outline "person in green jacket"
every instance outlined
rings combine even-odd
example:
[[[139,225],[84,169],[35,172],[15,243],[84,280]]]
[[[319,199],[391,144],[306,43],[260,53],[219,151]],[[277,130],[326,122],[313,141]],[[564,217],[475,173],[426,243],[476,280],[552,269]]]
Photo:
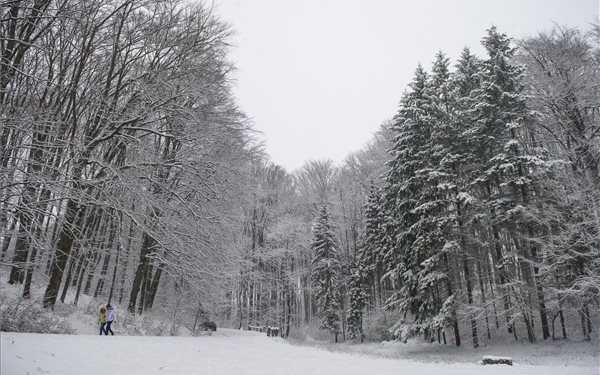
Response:
[[[107,336],[108,334],[109,333],[105,332],[106,318],[106,309],[103,307],[101,307],[100,312],[98,319],[98,323],[100,324],[100,334],[98,335],[102,335],[104,332]]]

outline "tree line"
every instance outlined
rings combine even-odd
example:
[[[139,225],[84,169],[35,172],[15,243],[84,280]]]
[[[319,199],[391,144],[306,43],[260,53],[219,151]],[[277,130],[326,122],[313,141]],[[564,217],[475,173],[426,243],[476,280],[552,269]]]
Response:
[[[42,305],[52,309],[58,301],[64,302],[68,292],[73,292],[76,305],[81,293],[117,301],[128,306],[129,312],[140,314],[154,306],[158,290],[165,284],[191,295],[197,303],[213,292],[206,284],[217,284],[230,265],[228,253],[232,240],[228,226],[236,220],[235,204],[242,189],[246,166],[261,153],[248,120],[236,105],[231,92],[231,64],[226,57],[231,30],[205,5],[178,1],[142,1],[134,0],[96,1],[48,0],[11,2],[2,7],[2,75],[0,91],[1,216],[2,264],[10,269],[7,282],[23,285],[22,297],[30,298],[33,279],[45,284]]]
[[[340,167],[328,161],[312,161],[289,176],[273,165],[258,171],[258,193],[249,216],[251,244],[240,285],[241,298],[231,306],[240,309],[239,320],[272,321],[301,326],[315,320],[337,340],[339,336],[407,339],[416,336],[460,345],[467,338],[474,347],[502,336],[513,336],[515,340],[560,339],[578,326],[583,338],[590,339],[598,315],[600,220],[600,185],[599,78],[597,69],[600,55],[598,27],[588,32],[561,27],[516,43],[492,26],[481,41],[487,56],[480,58],[465,48],[453,67],[443,52],[437,54],[430,71],[419,65],[400,102],[397,114],[379,131],[365,149],[349,156]],[[271,178],[276,169],[281,178]]]

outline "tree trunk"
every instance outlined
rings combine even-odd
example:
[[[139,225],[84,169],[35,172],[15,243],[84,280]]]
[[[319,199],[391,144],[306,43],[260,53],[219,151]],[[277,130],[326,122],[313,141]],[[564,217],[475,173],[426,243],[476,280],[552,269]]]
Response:
[[[453,305],[452,310],[452,324],[454,332],[456,346],[461,346],[461,340],[459,331],[458,320],[456,314],[456,309]],[[446,286],[449,297],[454,295],[450,277],[451,273],[452,274],[448,257],[446,253],[444,253],[444,259],[446,267],[448,271],[448,276],[446,280]]]
[[[155,298],[157,292],[163,269],[166,265],[162,262],[156,269],[150,285],[147,297],[145,299],[145,305],[144,310],[148,310],[152,308]]]
[[[125,283],[127,270],[129,261],[129,256],[131,252],[132,241],[134,236],[135,227],[135,223],[132,219],[129,224],[128,236],[127,240],[127,244],[125,248],[125,252],[123,255],[124,260],[123,264],[120,283],[119,300],[119,304],[121,304],[123,299],[125,287]],[[136,206],[132,203],[131,212],[133,212]]]
[[[93,277],[95,276],[95,272],[97,268],[97,266],[100,260],[100,256],[98,253],[94,253],[91,257],[92,261],[89,273],[84,286],[83,292],[85,295],[89,295],[92,285]],[[88,268],[90,265],[88,261],[88,263]]]
[[[483,276],[481,264],[479,260],[477,260],[476,263],[479,284],[481,295],[483,306],[484,306],[487,335],[488,340],[492,339],[491,338],[489,323],[488,314],[488,310],[486,300],[486,292],[483,280]]]
[[[34,264],[36,259],[37,253],[37,246],[32,246],[31,249],[30,258],[27,266],[27,270],[26,274],[24,287],[22,296],[27,299],[30,298],[30,293],[31,285],[33,274]]]
[[[5,230],[3,238],[1,254],[0,255],[0,262],[3,262],[5,256],[9,249],[12,238],[16,233],[15,232],[16,224],[16,220],[13,220],[9,228]]]
[[[64,283],[60,299],[61,302],[64,303],[69,286],[72,281],[72,286],[77,285],[77,277],[72,278],[74,267],[77,263],[77,267],[75,272],[75,276],[79,275],[84,258],[83,250],[81,244],[75,247],[75,250],[68,268],[66,279]],[[98,215],[95,207],[90,209],[86,210],[83,221],[85,222],[84,226],[83,233],[84,238],[92,238],[100,233],[101,233],[100,228],[102,215]],[[78,255],[82,252],[81,256]]]
[[[74,239],[73,237],[72,228],[77,220],[80,209],[74,199],[69,199],[67,203],[64,221],[62,229],[60,233],[55,253],[55,257],[50,269],[50,279],[43,298],[43,306],[53,308],[56,302],[61,281],[67,263]]]
[[[290,326],[291,320],[291,297],[288,293],[287,300],[287,312],[286,325],[285,336],[286,338],[289,337]]]
[[[16,283],[22,284],[24,281],[26,264],[27,262],[29,242],[28,239],[30,235],[29,230],[31,230],[30,225],[30,219],[27,219],[28,215],[23,214],[19,215],[20,219],[20,223],[18,232],[16,242],[8,283],[12,285]]]
[[[65,300],[68,289],[70,284],[71,284],[73,277],[73,272],[76,268],[75,265],[79,262],[81,261],[80,257],[78,253],[80,252],[80,248],[78,248],[73,256],[69,265],[66,278],[64,284],[63,282],[63,287],[60,298],[61,303],[65,303]],[[78,268],[77,271],[78,273]]]
[[[550,337],[548,324],[547,311],[542,283],[543,283],[539,275],[539,266],[537,265],[538,259],[537,249],[535,245],[532,245],[531,248],[533,261],[535,262],[533,268],[537,294],[539,309],[541,322],[544,341]]]
[[[130,313],[135,314],[138,295],[142,286],[142,282],[144,281],[145,272],[148,264],[151,260],[147,257],[151,254],[152,249],[156,244],[156,242],[149,233],[145,232],[143,234],[142,245],[140,253],[140,257],[137,268],[135,273],[130,296],[129,300],[128,309]]]
[[[561,327],[562,327],[562,334],[564,339],[568,338],[567,337],[567,336],[564,319],[564,315],[562,305],[561,296],[559,293],[558,297],[559,301],[559,306],[560,310],[559,311]]]
[[[467,259],[463,256],[463,265],[466,282],[466,285],[468,302],[471,307],[471,309],[474,308],[473,303],[472,288],[471,281],[470,272]],[[474,316],[473,311],[470,314],[471,327],[472,333],[473,347],[476,348],[479,346],[478,340],[477,323]]]
[[[85,260],[83,261],[79,272],[77,277],[78,281],[76,293],[73,304],[77,305],[81,291],[83,284],[84,277],[85,271],[86,270],[89,257],[85,255]],[[82,253],[82,257],[84,256]]]
[[[114,290],[116,282],[117,273],[119,261],[120,249],[121,249],[120,244],[117,243],[116,246],[117,249],[116,254],[111,282],[109,292],[108,298],[108,302],[106,303],[110,304],[112,300]],[[124,274],[126,270],[123,270]]]
[[[79,275],[81,274],[81,270],[85,263],[88,255],[89,254],[83,253],[80,254],[76,269],[71,285],[71,287],[76,287],[79,283]]]
[[[97,282],[97,284],[94,293],[94,298],[96,298],[101,294],[104,289],[105,283],[105,278],[108,271],[108,267],[110,262],[111,254],[107,252],[104,256],[104,261],[101,270],[100,276]]]
[[[153,270],[153,265],[151,260],[149,259],[144,268],[142,275],[142,279],[140,295],[137,308],[138,315],[140,315],[144,312],[146,297],[147,299],[151,281],[151,277]]]
[[[467,255],[465,232],[463,225],[463,218],[460,201],[457,198],[455,204],[457,211],[457,215],[459,231],[461,251],[461,255],[463,264],[463,270],[466,284],[468,304],[472,310],[473,308],[473,294],[471,276]],[[473,312],[471,310],[470,316],[472,336],[473,347],[476,348],[479,346],[478,340],[477,323]]]

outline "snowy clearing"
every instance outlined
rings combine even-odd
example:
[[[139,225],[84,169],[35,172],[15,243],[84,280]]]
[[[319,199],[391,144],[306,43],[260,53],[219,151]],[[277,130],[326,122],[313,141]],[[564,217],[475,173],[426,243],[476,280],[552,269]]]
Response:
[[[379,358],[356,354],[338,353],[311,347],[294,346],[281,339],[268,338],[263,334],[253,332],[221,329],[212,336],[188,337],[167,337],[68,335],[10,333],[1,333],[1,374],[6,375],[37,374],[98,374],[102,373],[121,374],[209,374],[213,375],[250,374],[329,374],[445,374],[514,374],[575,375],[598,374],[598,366],[541,366],[521,365],[517,362],[513,367],[504,365],[484,366],[477,364],[434,364]]]

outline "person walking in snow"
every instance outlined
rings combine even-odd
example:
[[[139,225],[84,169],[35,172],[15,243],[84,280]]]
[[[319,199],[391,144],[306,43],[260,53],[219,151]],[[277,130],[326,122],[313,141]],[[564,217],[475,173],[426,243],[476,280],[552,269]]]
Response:
[[[105,331],[106,319],[106,309],[103,307],[100,308],[100,313],[98,318],[98,322],[100,326],[100,331],[99,335],[102,335],[104,332],[107,336],[109,334]]]
[[[113,307],[109,304],[107,304],[106,319],[106,324],[105,333],[107,336],[109,331],[111,335],[115,335],[111,328],[111,324],[116,320],[116,312]]]

